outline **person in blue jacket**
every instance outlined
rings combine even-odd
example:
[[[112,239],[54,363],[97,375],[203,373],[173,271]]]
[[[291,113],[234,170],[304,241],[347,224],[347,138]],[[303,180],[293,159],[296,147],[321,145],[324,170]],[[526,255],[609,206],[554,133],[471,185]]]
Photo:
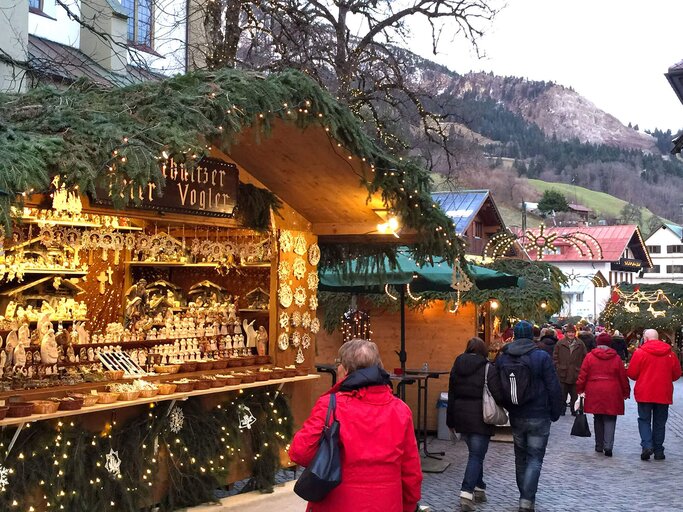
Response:
[[[523,320],[515,324],[513,341],[504,346],[496,361],[496,367],[501,370],[515,359],[525,355],[524,360],[528,362],[530,378],[529,389],[526,393],[527,399],[518,405],[511,404],[503,397],[502,404],[508,409],[513,436],[516,472],[516,480],[520,495],[519,504],[519,512],[535,511],[535,501],[541,469],[549,436],[551,422],[557,421],[564,407],[560,383],[551,357],[546,351],[539,349],[533,339],[533,325]],[[496,400],[504,394],[499,379],[495,382],[489,381],[489,389]],[[500,377],[499,371],[495,374]]]

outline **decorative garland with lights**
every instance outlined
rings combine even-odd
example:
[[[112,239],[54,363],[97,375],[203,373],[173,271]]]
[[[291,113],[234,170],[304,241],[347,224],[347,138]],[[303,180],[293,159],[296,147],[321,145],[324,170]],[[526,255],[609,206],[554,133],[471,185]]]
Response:
[[[27,423],[9,454],[0,464],[7,472],[7,484],[0,487],[0,510],[65,510],[71,512],[113,511],[120,512],[138,512],[141,506],[149,503],[156,476],[166,474],[168,487],[159,504],[159,510],[164,512],[215,500],[214,490],[225,484],[229,465],[250,460],[253,464],[253,488],[267,491],[272,488],[275,473],[279,465],[279,449],[287,447],[293,431],[291,412],[286,397],[273,391],[260,390],[240,394],[207,411],[198,399],[191,398],[170,410],[166,404],[151,405],[146,412],[120,425],[115,422],[106,425],[102,432],[90,432],[75,420]],[[7,451],[15,429],[4,429],[0,434],[0,450]],[[253,421],[248,428],[241,421],[242,411],[253,411]]]
[[[678,331],[683,325],[683,285],[672,283],[658,283],[660,284],[621,285],[613,290],[611,299],[607,303],[600,315],[600,323],[625,333],[640,331],[651,328],[672,333]]]
[[[107,186],[110,168],[131,191],[146,186],[151,182],[160,187],[163,181],[159,164],[164,155],[185,155],[188,163],[208,153],[211,143],[228,153],[243,129],[255,126],[256,137],[268,134],[276,117],[304,126],[322,125],[338,147],[348,150],[351,159],[360,159],[367,168],[367,177],[361,180],[370,195],[377,193],[403,226],[418,233],[418,241],[414,248],[415,257],[426,259],[433,255],[442,256],[450,263],[463,253],[461,240],[456,236],[453,223],[431,198],[431,179],[427,170],[410,160],[387,154],[365,132],[359,119],[305,74],[291,70],[268,75],[222,69],[214,72],[198,71],[156,82],[149,82],[121,88],[105,89],[85,81],[75,83],[65,90],[44,87],[32,89],[23,94],[0,94],[0,198],[0,222],[10,226],[10,206],[18,204],[23,193],[46,191],[54,175],[61,175],[67,187],[78,187],[85,193],[94,194],[97,188]],[[122,207],[130,194],[114,195],[115,206]]]

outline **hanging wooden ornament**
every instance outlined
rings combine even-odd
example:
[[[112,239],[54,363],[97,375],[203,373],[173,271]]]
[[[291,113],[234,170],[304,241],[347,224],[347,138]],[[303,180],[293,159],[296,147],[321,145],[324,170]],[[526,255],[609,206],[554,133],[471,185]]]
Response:
[[[305,357],[303,353],[302,347],[300,346],[297,353],[295,360],[296,364],[300,364],[304,363],[305,359]]]
[[[303,234],[299,233],[294,241],[294,245],[293,249],[296,254],[303,256],[307,251],[307,246],[305,238]]]
[[[464,292],[468,291],[472,288],[473,284],[468,275],[464,271],[461,266],[460,260],[456,260],[453,269],[452,282],[451,287],[455,290],[460,292]]]
[[[293,237],[291,231],[284,230],[283,232],[282,230],[279,240],[281,252],[286,253],[291,252],[293,245]]]

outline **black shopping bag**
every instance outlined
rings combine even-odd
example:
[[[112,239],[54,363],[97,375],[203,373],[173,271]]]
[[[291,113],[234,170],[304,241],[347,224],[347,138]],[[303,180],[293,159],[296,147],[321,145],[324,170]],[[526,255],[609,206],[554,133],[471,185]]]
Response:
[[[328,493],[341,483],[341,468],[339,438],[339,429],[340,425],[336,418],[336,395],[332,392],[330,399],[324,427],[321,435],[319,447],[313,459],[297,481],[294,487],[294,492],[302,498],[310,502],[322,501]],[[330,425],[329,421],[331,415],[333,420]]]
[[[583,396],[580,399],[580,406],[577,412],[571,432],[571,436],[584,437],[591,437],[591,432],[589,427],[588,420],[586,416],[583,411]]]

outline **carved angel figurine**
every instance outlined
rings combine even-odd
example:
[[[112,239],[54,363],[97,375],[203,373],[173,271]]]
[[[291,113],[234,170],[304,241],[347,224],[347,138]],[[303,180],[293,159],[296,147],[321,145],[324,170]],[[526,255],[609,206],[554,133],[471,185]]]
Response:
[[[20,345],[27,347],[30,345],[30,331],[27,323],[23,323],[19,329],[18,334],[18,340]]]
[[[7,356],[5,352],[6,351],[1,351],[0,354],[0,378],[4,376],[5,366],[7,362]]]
[[[41,360],[43,364],[52,365],[58,363],[58,347],[54,331],[51,328],[42,338],[40,353]]]
[[[244,333],[245,332],[247,340],[247,347],[256,347],[257,333],[256,329],[254,327],[255,319],[248,323],[246,319],[243,322]]]
[[[22,344],[18,344],[14,349],[13,358],[13,364],[15,367],[22,368],[26,365],[26,354],[24,346]]]

